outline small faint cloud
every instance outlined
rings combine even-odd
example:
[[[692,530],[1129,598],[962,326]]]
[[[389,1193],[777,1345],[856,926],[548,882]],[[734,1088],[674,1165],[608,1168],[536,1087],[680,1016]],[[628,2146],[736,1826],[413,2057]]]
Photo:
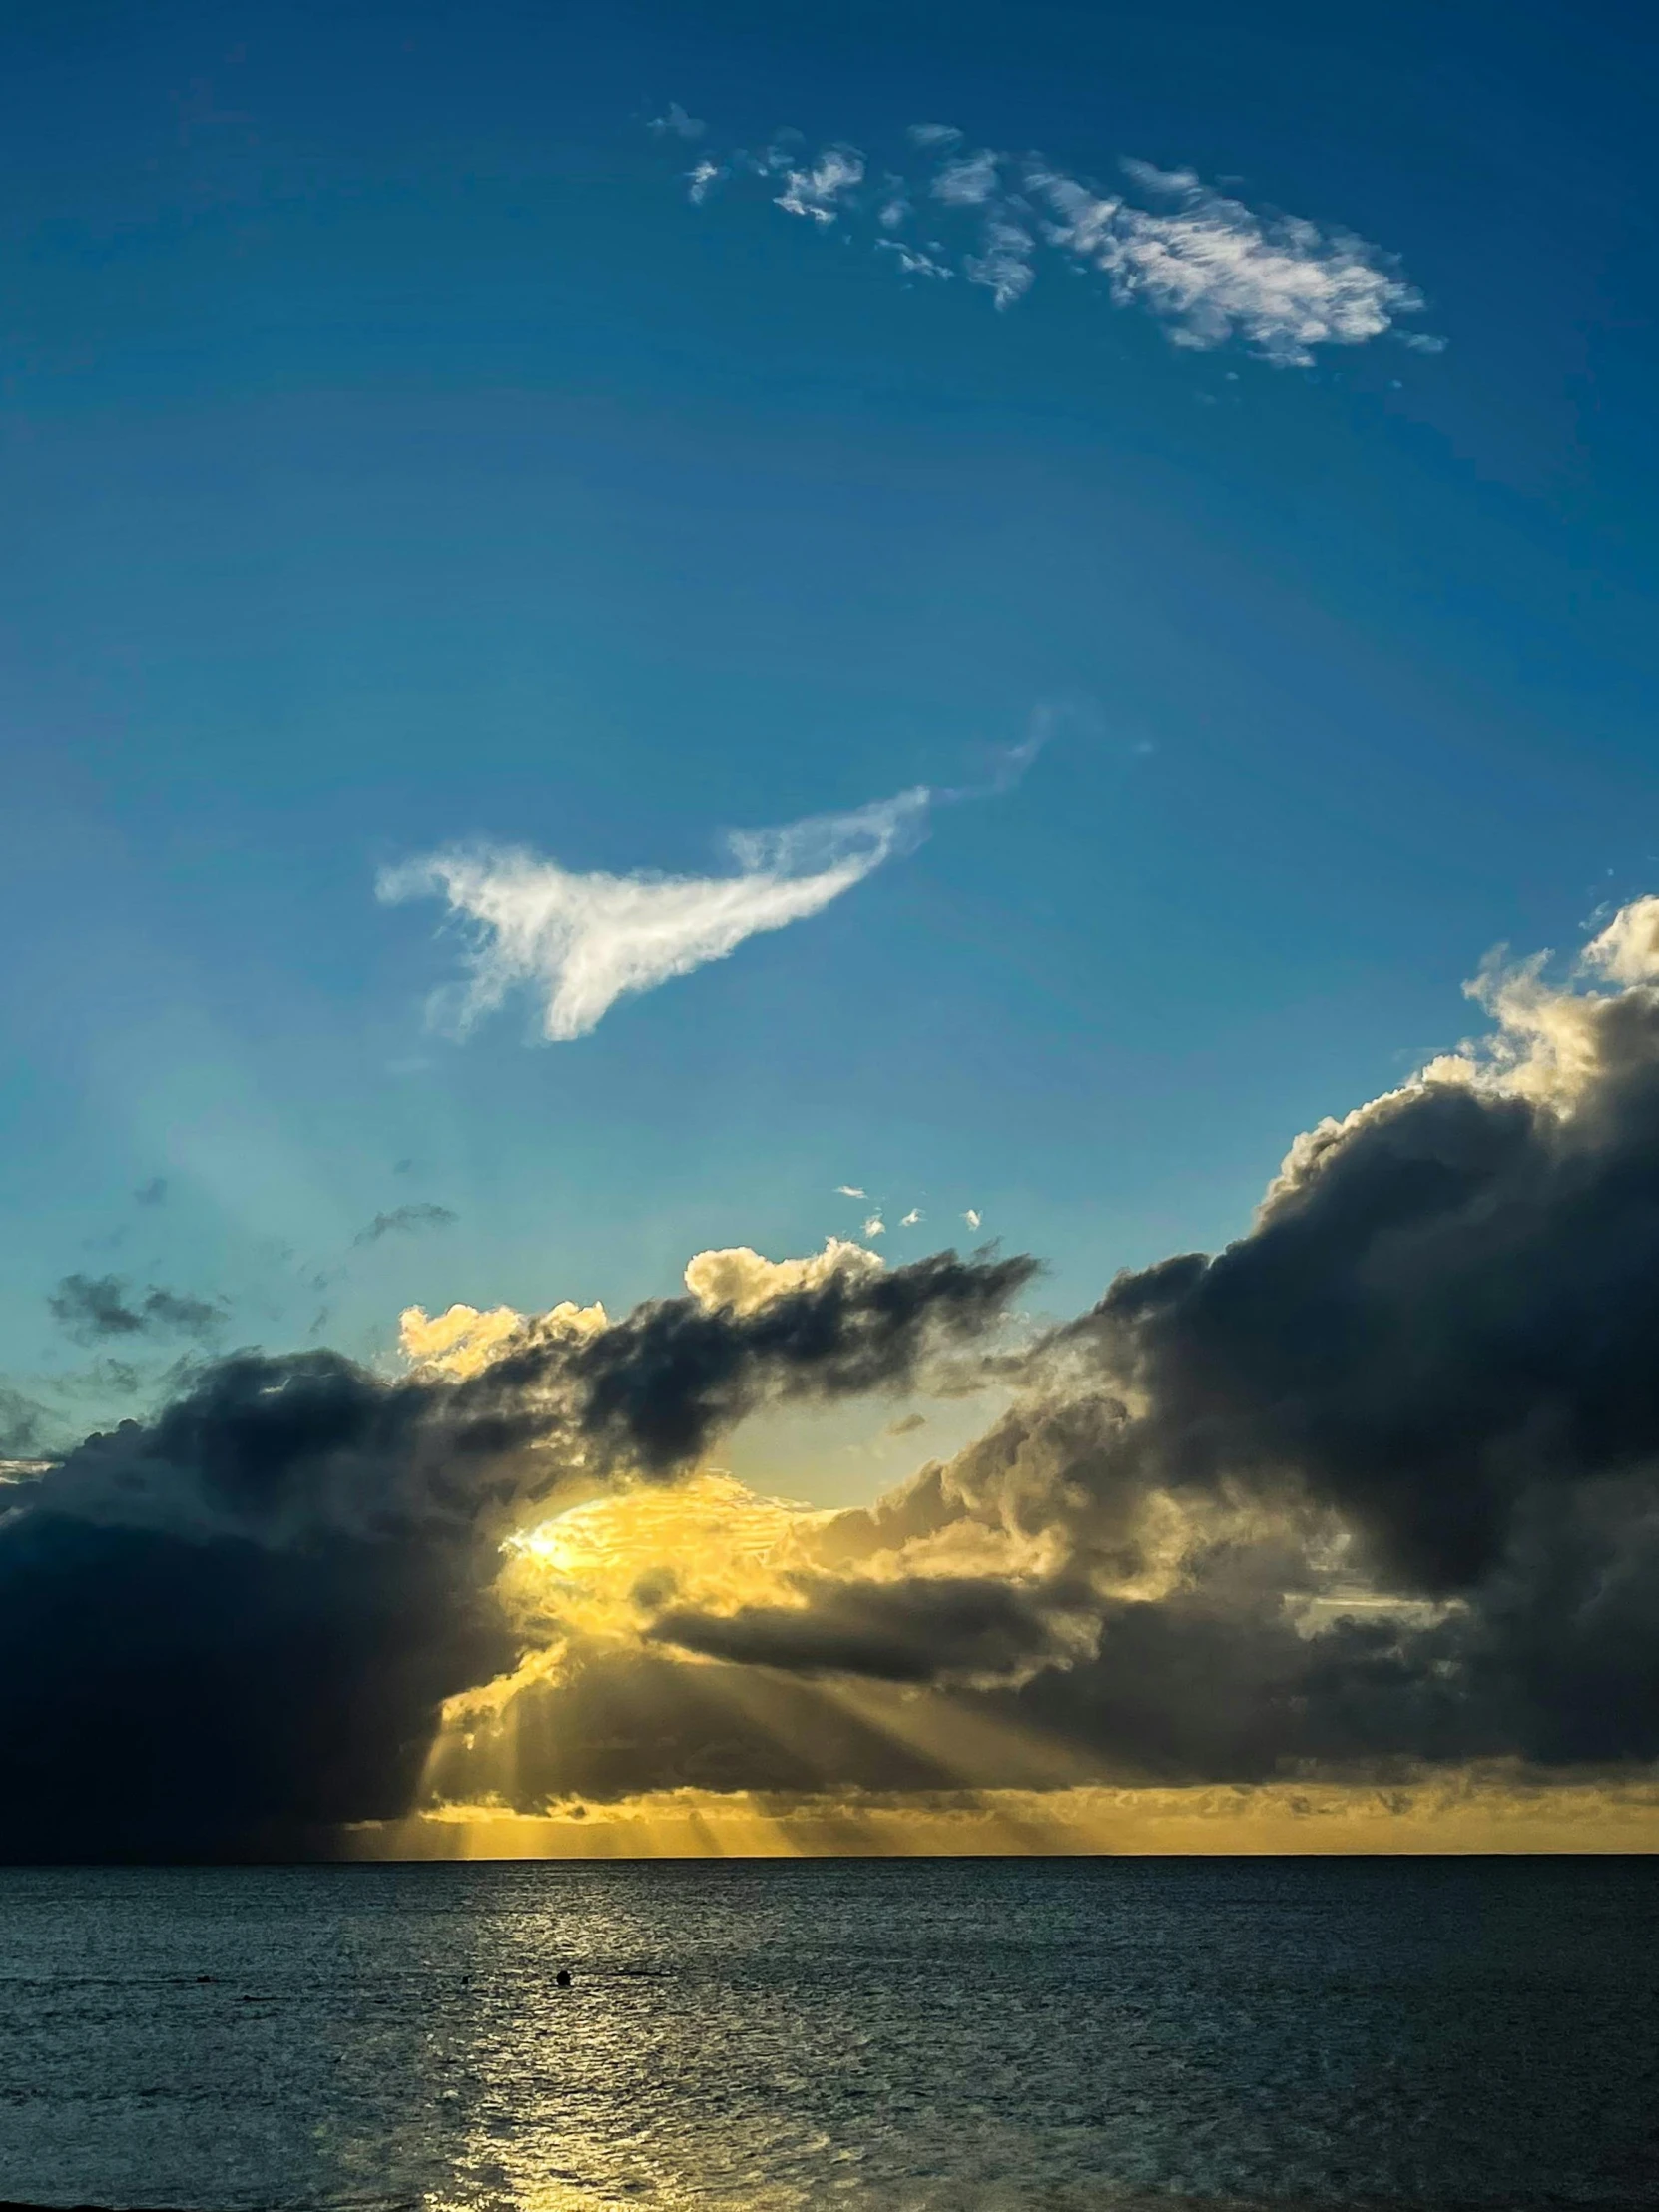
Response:
[[[948,161],[936,174],[928,187],[930,197],[946,205],[961,207],[983,205],[997,195],[1000,183],[999,172],[1000,156],[987,150]]]
[[[458,1219],[457,1213],[447,1207],[425,1202],[414,1202],[377,1214],[352,1240],[354,1248],[372,1245],[389,1235],[416,1234],[452,1226]]]
[[[979,1210],[972,1208],[967,1208],[962,1215],[963,1221],[970,1230],[976,1231],[982,1226],[982,1217]]]
[[[922,276],[934,281],[949,280],[955,274],[935,253],[899,240],[884,238],[876,242],[877,250],[893,255],[903,273]]]
[[[411,1174],[416,1166],[413,1157],[403,1157],[392,1163],[391,1172],[394,1176],[405,1177]]]
[[[649,120],[647,128],[660,137],[671,137],[686,141],[694,141],[705,135],[706,122],[689,114],[679,103],[671,101],[664,115]]]
[[[170,1334],[206,1338],[222,1327],[228,1314],[223,1302],[204,1300],[152,1284],[142,1295],[130,1294],[123,1279],[113,1275],[94,1277],[76,1273],[65,1276],[47,1302],[52,1314],[71,1336],[82,1342],[151,1334]]]
[[[843,1185],[836,1187],[836,1194],[850,1199],[861,1200],[867,1198],[867,1193],[862,1187]]]
[[[938,123],[918,123],[908,127],[906,135],[912,144],[925,149],[941,149],[953,147],[960,142],[963,134],[956,126]]]
[[[158,1175],[140,1186],[133,1194],[134,1202],[141,1207],[156,1207],[165,1203],[169,1193],[168,1179]]]
[[[698,162],[687,175],[688,196],[693,206],[703,205],[716,185],[725,174],[720,165],[706,159]]]
[[[870,1215],[863,1223],[861,1233],[865,1240],[872,1240],[880,1237],[886,1233],[886,1226],[879,1213]]]
[[[810,167],[785,170],[783,191],[775,198],[775,204],[787,212],[827,226],[836,220],[844,200],[862,181],[866,170],[861,156],[851,148],[832,147],[826,149]]]
[[[897,1437],[912,1433],[926,1425],[925,1416],[913,1411],[896,1418],[887,1424],[883,1432],[886,1436]]]
[[[899,1226],[905,1228],[912,1227],[920,1224],[924,1217],[922,1212],[918,1207],[907,1212],[900,1220]]]

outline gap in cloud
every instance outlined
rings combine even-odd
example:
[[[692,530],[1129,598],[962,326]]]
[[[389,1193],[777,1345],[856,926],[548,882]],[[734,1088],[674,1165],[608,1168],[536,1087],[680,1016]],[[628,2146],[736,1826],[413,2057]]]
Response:
[[[701,207],[722,187],[761,187],[782,212],[823,230],[839,223],[872,233],[872,244],[908,276],[939,282],[959,276],[1006,311],[1031,289],[1044,256],[1103,279],[1113,303],[1150,313],[1177,346],[1205,351],[1236,341],[1277,366],[1310,366],[1317,347],[1361,345],[1391,331],[1415,351],[1437,351],[1445,341],[1425,333],[1395,331],[1398,318],[1422,312],[1424,298],[1398,272],[1393,256],[1341,227],[1323,228],[1304,218],[1253,209],[1185,168],[1169,170],[1129,157],[1118,162],[1124,186],[1104,191],[1058,168],[1040,154],[968,148],[955,126],[924,122],[907,133],[920,178],[885,168],[852,144],[834,141],[813,152],[797,132],[781,131],[762,149],[703,155],[685,176],[690,200]]]

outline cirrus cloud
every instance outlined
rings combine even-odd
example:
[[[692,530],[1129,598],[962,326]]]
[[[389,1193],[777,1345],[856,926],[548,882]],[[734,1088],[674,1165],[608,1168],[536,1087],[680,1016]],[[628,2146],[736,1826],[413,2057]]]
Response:
[[[920,836],[932,795],[919,787],[851,812],[811,818],[780,829],[732,833],[727,840],[737,872],[711,877],[576,872],[524,850],[483,845],[429,855],[381,872],[377,887],[382,902],[441,895],[470,938],[468,982],[434,1002],[433,1011],[463,1031],[519,987],[542,999],[544,1037],[567,1042],[590,1033],[619,997],[641,993],[730,954],[746,939],[815,915]]]
[[[1044,256],[1103,278],[1113,304],[1138,307],[1159,322],[1176,346],[1207,351],[1235,340],[1276,365],[1310,366],[1319,347],[1364,345],[1421,311],[1425,302],[1387,253],[1345,228],[1250,206],[1185,169],[1169,169],[1128,157],[1118,163],[1122,186],[1102,190],[1036,154],[967,147],[953,125],[912,126],[908,138],[925,171],[919,181],[883,168],[855,147],[836,141],[812,154],[796,133],[782,132],[763,148],[704,156],[687,177],[689,198],[700,207],[723,185],[765,184],[777,208],[825,230],[837,223],[873,225],[873,244],[906,275],[937,279],[959,275],[1007,310],[1031,289]],[[1438,351],[1443,341],[1421,333],[1397,333],[1415,350]]]

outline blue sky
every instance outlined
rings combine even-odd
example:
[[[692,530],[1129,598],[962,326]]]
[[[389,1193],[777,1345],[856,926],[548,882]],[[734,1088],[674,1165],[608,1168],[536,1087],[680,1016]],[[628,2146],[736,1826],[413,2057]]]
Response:
[[[58,5],[10,9],[2,33],[0,739],[6,1380],[75,1423],[135,1406],[180,1337],[78,1344],[48,1302],[73,1272],[223,1303],[221,1341],[384,1347],[401,1306],[666,1293],[702,1246],[806,1252],[882,1205],[899,1256],[981,1230],[1050,1261],[1045,1300],[1072,1310],[1121,1267],[1235,1235],[1295,1132],[1370,1097],[1479,1020],[1457,991],[1491,944],[1573,950],[1594,910],[1659,881],[1648,146],[1653,57],[1636,10],[1411,6],[1359,22],[1309,8],[861,7]],[[1425,304],[1390,331],[1284,366],[1241,335],[1204,350],[1053,255],[1006,313],[975,283],[905,278],[865,219],[797,220],[751,174],[691,205],[685,171],[798,130],[919,177],[909,126],[932,120],[1114,191],[1131,156],[1363,241]],[[854,809],[914,787],[982,787],[1047,709],[1053,735],[1021,780],[930,816],[927,834],[813,915],[613,1007],[587,1036],[546,1044],[527,996],[452,1039],[424,1015],[461,955],[437,904],[377,902],[379,872],[464,839],[522,846],[574,872],[720,874],[724,834]],[[706,125],[696,141],[647,128],[673,101]],[[453,1213],[366,1238],[374,1221],[412,1206]]]

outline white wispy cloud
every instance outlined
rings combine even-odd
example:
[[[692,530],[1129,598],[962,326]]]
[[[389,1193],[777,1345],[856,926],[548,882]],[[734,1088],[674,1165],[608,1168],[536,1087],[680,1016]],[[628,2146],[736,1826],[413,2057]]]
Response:
[[[886,1225],[878,1212],[870,1215],[863,1223],[861,1233],[865,1240],[872,1240],[885,1234]]]
[[[862,158],[855,150],[835,146],[823,151],[809,167],[787,169],[784,173],[784,188],[774,203],[787,212],[823,224],[834,222],[840,201],[864,180],[865,168]]]
[[[924,1218],[921,1210],[916,1207],[901,1217],[899,1227],[910,1227],[918,1225]]]
[[[838,141],[812,155],[797,134],[782,134],[765,148],[700,161],[688,175],[689,196],[700,205],[722,181],[767,180],[776,206],[819,227],[864,224],[903,274],[937,279],[956,275],[989,292],[998,310],[1010,308],[1031,289],[1045,254],[1100,277],[1113,303],[1149,312],[1180,347],[1206,350],[1236,340],[1278,365],[1308,365],[1322,346],[1355,346],[1382,336],[1424,303],[1383,251],[1342,228],[1322,228],[1307,219],[1258,210],[1208,184],[1194,172],[1127,159],[1118,164],[1124,187],[1103,191],[1040,157],[969,148],[954,125],[912,125],[906,136],[929,171],[917,181],[872,166],[860,149]],[[966,226],[969,235],[952,245],[917,232],[922,206],[929,224]],[[1415,351],[1439,350],[1444,341],[1422,332],[1396,332]]]
[[[964,1211],[962,1218],[967,1227],[971,1230],[977,1231],[981,1227],[982,1217],[977,1209],[969,1208]]]
[[[836,1187],[836,1194],[848,1198],[861,1200],[867,1198],[867,1193],[863,1188],[844,1184]]]
[[[737,872],[704,878],[575,872],[522,849],[482,846],[434,853],[381,872],[376,889],[383,902],[441,896],[468,938],[467,979],[434,1001],[433,1014],[461,1031],[519,988],[543,999],[543,1032],[550,1041],[572,1040],[590,1032],[620,996],[645,991],[731,953],[747,938],[810,917],[847,891],[890,857],[919,840],[933,794],[921,787],[850,813],[814,818],[776,830],[734,833],[727,839]]]

